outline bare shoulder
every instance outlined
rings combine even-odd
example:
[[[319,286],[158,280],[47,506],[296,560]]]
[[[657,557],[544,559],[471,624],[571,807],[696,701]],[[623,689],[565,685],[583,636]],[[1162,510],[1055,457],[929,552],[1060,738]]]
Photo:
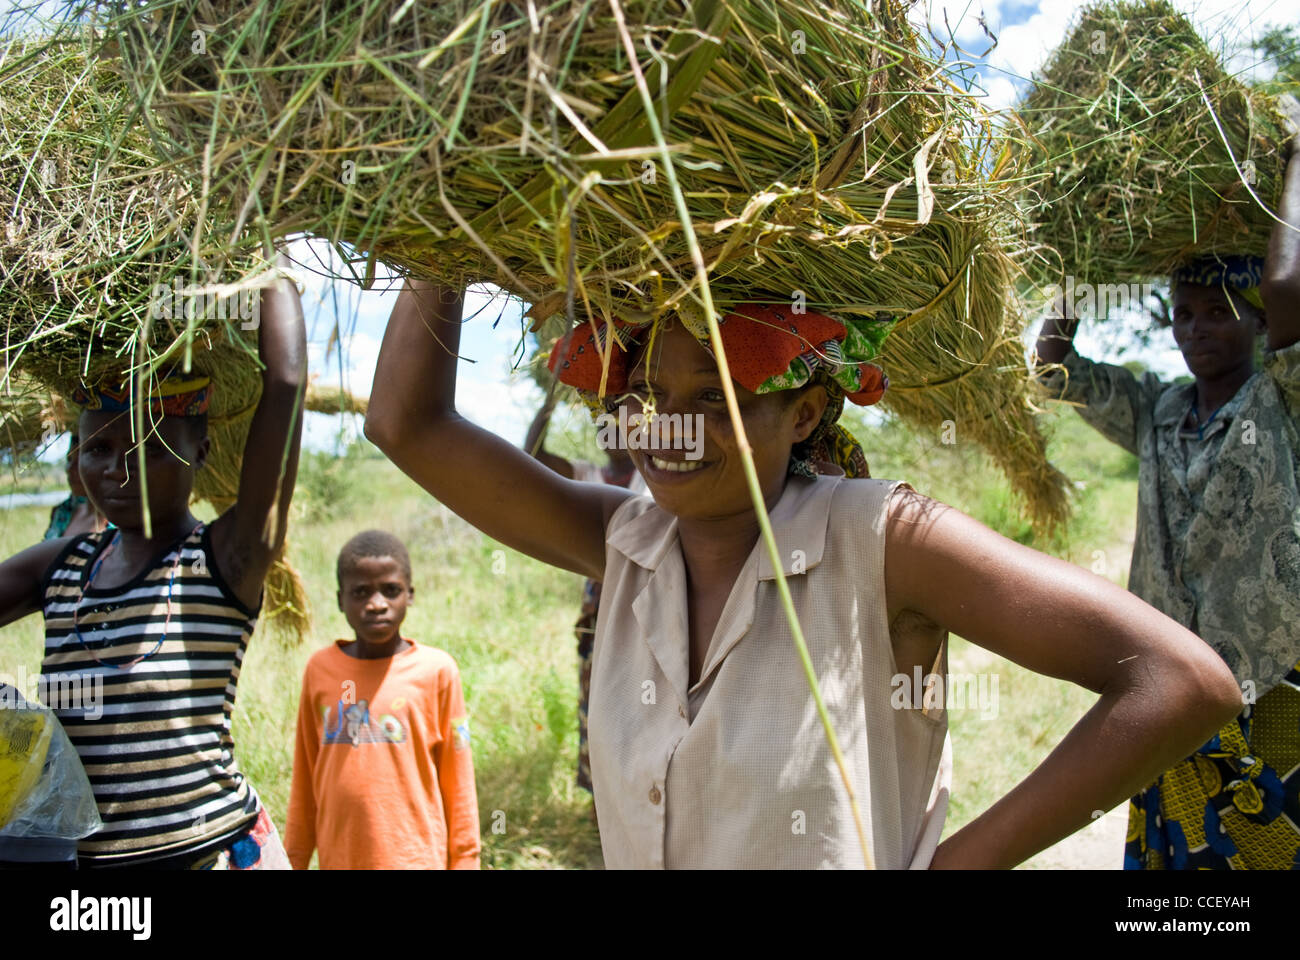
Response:
[[[73,536],[43,541],[22,551],[0,564],[0,624],[6,624],[40,610],[45,576],[51,566],[60,555],[77,537]]]
[[[922,541],[938,522],[951,520],[960,517],[978,526],[977,522],[966,517],[954,508],[920,493],[906,484],[899,484],[890,494],[887,506],[887,550],[891,546],[904,546]]]
[[[34,583],[39,586],[49,568],[66,548],[81,535],[74,535],[39,542],[16,555],[4,565],[15,564],[12,569],[21,571],[32,578]]]

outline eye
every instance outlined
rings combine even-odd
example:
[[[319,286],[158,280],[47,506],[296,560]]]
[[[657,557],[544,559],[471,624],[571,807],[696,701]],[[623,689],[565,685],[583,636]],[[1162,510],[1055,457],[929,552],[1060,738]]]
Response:
[[[706,402],[725,402],[725,394],[719,389],[710,388],[705,390],[701,391],[700,398]]]

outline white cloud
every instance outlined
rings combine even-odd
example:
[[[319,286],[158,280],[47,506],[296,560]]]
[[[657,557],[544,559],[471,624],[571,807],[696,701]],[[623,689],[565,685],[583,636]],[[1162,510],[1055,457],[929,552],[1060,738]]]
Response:
[[[456,407],[460,414],[480,426],[517,445],[522,444],[527,428],[542,399],[541,392],[526,374],[515,373],[496,380],[486,379],[457,378]]]
[[[987,109],[1000,110],[1013,106],[1021,96],[1021,89],[1013,80],[1005,76],[994,75],[986,81],[987,96],[984,101]]]
[[[928,15],[940,37],[945,37],[944,13],[957,38],[971,55],[981,52],[988,42],[980,43],[983,33],[977,22],[982,10],[990,29],[1000,41],[984,62],[1011,77],[1029,78],[1065,38],[1067,30],[1085,4],[1071,0],[1042,0],[1035,4],[1003,4],[998,0],[981,4],[957,0],[933,0],[913,8],[912,21],[921,24]],[[1175,6],[1189,18],[1215,53],[1229,55],[1229,66],[1236,71],[1248,71],[1246,76],[1268,75],[1269,69],[1253,70],[1257,58],[1249,51],[1250,43],[1270,27],[1300,24],[1300,0],[1174,0]],[[991,106],[1005,105],[1011,85],[996,81],[996,74],[985,72]]]

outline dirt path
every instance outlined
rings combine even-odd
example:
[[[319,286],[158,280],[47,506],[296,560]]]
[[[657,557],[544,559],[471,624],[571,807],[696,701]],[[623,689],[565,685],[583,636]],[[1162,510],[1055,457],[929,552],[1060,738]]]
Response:
[[[1127,802],[1101,817],[1089,826],[1039,854],[1022,865],[1021,869],[1121,869],[1127,825],[1128,807]]]

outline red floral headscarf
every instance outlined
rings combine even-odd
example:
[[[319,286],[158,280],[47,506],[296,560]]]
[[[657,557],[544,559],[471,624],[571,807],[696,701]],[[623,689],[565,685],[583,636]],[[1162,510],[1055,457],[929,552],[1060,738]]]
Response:
[[[826,388],[831,400],[816,431],[792,453],[791,472],[810,475],[818,459],[840,465],[848,476],[867,476],[867,463],[860,447],[847,430],[837,424],[845,398],[861,406],[878,403],[887,388],[889,379],[872,361],[892,324],[878,320],[856,319],[844,322],[816,312],[797,312],[787,307],[747,304],[720,318],[719,330],[733,380],[756,395],[800,387],[816,381]],[[599,397],[618,397],[627,390],[629,352],[650,329],[650,324],[633,325],[616,320],[611,325],[601,321],[580,324],[556,344],[547,365],[560,381],[576,388],[593,409],[600,409]],[[679,318],[706,350],[712,352],[706,326],[683,315]]]

